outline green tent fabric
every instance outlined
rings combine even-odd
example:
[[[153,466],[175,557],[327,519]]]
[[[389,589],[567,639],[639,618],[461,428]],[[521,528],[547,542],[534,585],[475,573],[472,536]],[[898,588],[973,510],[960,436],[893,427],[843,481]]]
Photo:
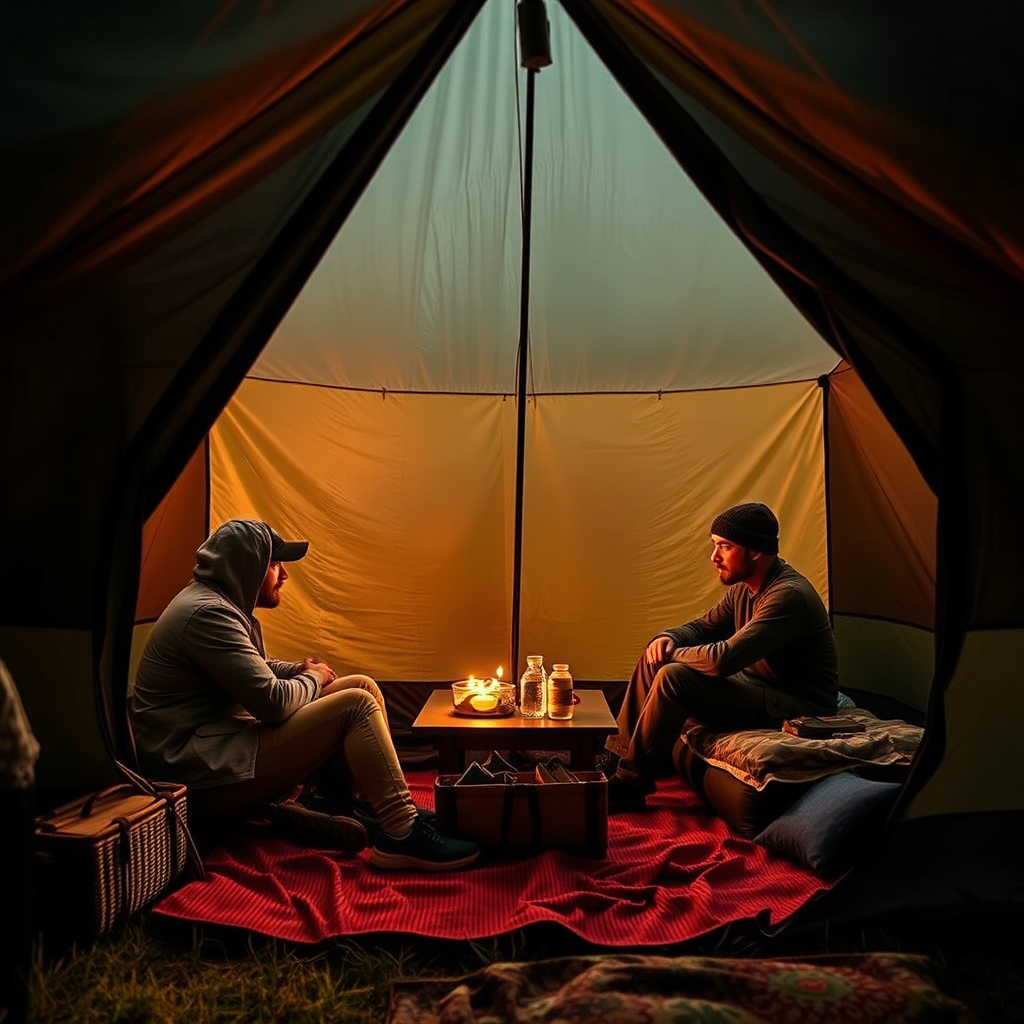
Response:
[[[865,636],[870,658],[895,621],[935,636],[925,744],[905,788],[892,838],[892,877],[926,880],[914,887],[874,880],[893,902],[1020,899],[1020,876],[1008,859],[1024,813],[1024,788],[1008,771],[1024,717],[1015,671],[1024,653],[1024,609],[1015,591],[1023,567],[1013,528],[1023,475],[1021,413],[1024,241],[1019,200],[1021,79],[1014,60],[1022,13],[1001,3],[984,20],[946,3],[919,15],[881,5],[706,5],[678,0],[566,0],[551,9],[555,66],[538,74],[536,253],[532,272],[535,392],[716,388],[824,377],[830,607],[853,650]],[[501,187],[456,190],[472,215],[448,224],[515,230],[520,186],[511,91],[499,107],[475,77],[508,58],[487,26],[513,25],[514,4],[368,0],[209,11],[196,3],[145,13],[127,5],[8,7],[2,15],[6,54],[0,286],[4,355],[2,535],[8,538],[8,582],[0,606],[0,646],[42,742],[41,766],[57,749],[82,781],[108,770],[93,694],[97,686],[115,706],[128,680],[144,529],[248,375],[275,375],[275,330],[296,329],[313,298],[295,299],[349,220],[358,228],[361,198],[386,187],[388,153],[417,143],[432,173],[457,176],[483,155]],[[516,247],[489,250],[476,238],[429,238],[440,258],[425,262],[420,295],[446,302],[390,312],[418,349],[391,352],[418,389],[507,392],[509,350],[459,348],[458,339],[486,333],[497,317],[513,331],[519,283]],[[607,166],[624,174],[646,153],[665,170],[664,208],[647,196],[626,196],[605,293],[627,286],[636,307],[593,302],[597,253],[610,245],[588,218]],[[747,252],[716,273],[713,221],[688,222],[687,231],[707,231],[707,263],[656,230],[680,208],[687,178]],[[801,314],[787,323],[791,357],[719,344],[750,332],[742,317],[756,310],[760,326],[785,316],[781,295]],[[440,177],[393,199],[396,235],[415,231],[415,203],[438,200]],[[888,502],[911,469],[937,502],[934,522],[910,521],[928,501]],[[695,315],[726,274],[746,298],[712,322]],[[679,334],[676,355],[645,363],[629,330],[646,312],[659,353]],[[351,386],[381,356],[350,345],[342,356]],[[557,215],[574,230],[546,234],[545,194],[578,201]],[[872,446],[889,428],[909,455],[907,466]],[[322,349],[310,345],[303,358],[309,379],[323,383]],[[917,596],[892,609],[887,572]],[[487,124],[496,144],[459,134],[466,121]],[[889,426],[870,425],[860,411],[877,403]],[[562,39],[575,77],[555,75]],[[882,530],[863,514],[880,511],[903,529]],[[854,577],[867,558],[877,598]],[[431,91],[439,72],[457,111]],[[613,163],[601,140],[628,139]],[[627,96],[647,124],[623,122]],[[433,123],[412,132],[413,119],[432,110]],[[936,854],[921,867],[921,836]],[[684,174],[670,184],[668,153]],[[494,51],[458,51],[494,40]]]

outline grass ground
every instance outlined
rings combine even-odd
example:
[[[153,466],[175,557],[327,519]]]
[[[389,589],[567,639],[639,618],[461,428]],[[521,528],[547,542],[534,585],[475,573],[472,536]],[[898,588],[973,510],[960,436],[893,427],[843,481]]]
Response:
[[[315,947],[298,946],[250,934],[184,924],[143,913],[101,940],[85,946],[57,944],[43,936],[36,948],[29,989],[28,1024],[177,1024],[236,1024],[240,1022],[382,1024],[386,1017],[391,982],[404,977],[456,977],[498,960],[526,960],[596,951],[558,930],[519,933],[482,943],[441,942],[394,935],[341,939]],[[912,930],[880,927],[839,936],[826,930],[788,939],[765,940],[752,925],[741,925],[680,948],[643,950],[668,955],[773,956],[878,950],[924,953],[933,961],[936,984],[971,1008],[976,1024],[1022,1024],[1024,1018],[1024,946],[1017,936],[999,936],[978,926],[931,922]]]
[[[115,934],[85,949],[69,948],[55,956],[38,951],[29,992],[28,1021],[85,1024],[171,1024],[226,1024],[230,1022],[337,1022],[341,1024],[379,1024],[385,1019],[389,984],[396,978],[446,974],[453,965],[471,970],[487,961],[487,949],[465,948],[457,959],[448,952],[439,958],[395,942],[369,943],[342,940],[313,950],[255,936],[213,934],[201,928],[166,930],[154,919],[142,915]]]

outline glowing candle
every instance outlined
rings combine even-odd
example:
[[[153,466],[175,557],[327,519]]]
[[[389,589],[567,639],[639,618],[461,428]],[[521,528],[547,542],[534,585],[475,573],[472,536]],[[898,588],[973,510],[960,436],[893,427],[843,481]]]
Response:
[[[468,681],[468,688],[471,692],[469,699],[470,706],[477,712],[488,712],[494,710],[498,702],[497,697],[493,692],[493,681],[489,679],[477,680],[471,675]]]

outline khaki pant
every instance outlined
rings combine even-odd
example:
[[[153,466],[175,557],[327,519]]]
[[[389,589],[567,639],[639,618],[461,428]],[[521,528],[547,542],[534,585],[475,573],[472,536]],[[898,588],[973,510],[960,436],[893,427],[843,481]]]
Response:
[[[316,699],[300,708],[282,724],[260,726],[254,778],[243,782],[190,792],[189,801],[200,816],[208,818],[243,815],[272,800],[285,795],[317,772],[325,787],[332,791],[354,790],[362,794],[373,807],[385,831],[395,834],[406,833],[417,815],[391,738],[383,696],[374,680],[361,674],[338,678],[323,688]]]

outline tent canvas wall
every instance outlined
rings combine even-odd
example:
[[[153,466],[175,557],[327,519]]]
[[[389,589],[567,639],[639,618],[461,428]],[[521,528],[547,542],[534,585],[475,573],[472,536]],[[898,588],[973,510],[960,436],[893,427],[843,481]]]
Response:
[[[293,575],[287,607],[265,624],[273,649],[287,651],[298,636],[347,671],[367,671],[384,680],[442,682],[509,666],[515,555],[516,386],[520,304],[522,93],[513,19],[501,3],[486,5],[448,61],[213,430],[208,451],[211,523],[240,514],[265,518],[316,538],[311,558]],[[581,680],[623,680],[655,627],[701,612],[715,599],[717,585],[706,560],[708,524],[722,502],[763,495],[784,517],[784,552],[814,580],[827,601],[824,406],[837,404],[817,378],[844,365],[719,219],[568,19],[557,7],[552,12],[557,65],[538,77],[532,185],[529,381],[526,414],[520,643],[567,661]],[[920,502],[872,544],[893,536],[908,586],[885,588],[892,603],[885,621],[916,625],[917,660],[905,659],[886,681],[876,671],[848,677],[924,708],[929,677],[934,509],[919,482]],[[204,525],[200,522],[161,589],[144,560],[140,621],[152,621],[187,576]],[[880,522],[862,503],[879,494],[892,505],[918,476],[898,442],[881,448],[902,453],[907,473],[853,489],[855,521]],[[844,454],[834,472],[847,475],[862,461]],[[144,549],[158,554],[170,547],[154,531]],[[850,433],[839,416],[833,445]],[[852,570],[872,564],[859,553]]]
[[[1012,675],[1022,649],[1018,551],[1006,549],[1022,472],[1019,441],[1021,223],[1015,195],[1021,143],[1009,127],[1021,96],[1009,41],[1020,14],[1006,7],[992,23],[932,9],[927,33],[903,13],[854,5],[828,9],[566,0],[554,12],[556,66],[538,76],[538,195],[562,201],[537,222],[523,568],[524,641],[566,654],[588,678],[614,677],[654,627],[680,617],[706,582],[697,537],[722,501],[758,495],[778,505],[796,561],[827,591],[848,668],[884,693],[920,664],[920,634],[936,636],[926,741],[901,806],[901,836],[937,829],[952,862],[980,825],[1019,831],[1024,792],[1003,766],[1024,719]],[[5,359],[3,535],[15,538],[0,622],[0,645],[43,742],[42,771],[57,762],[81,781],[105,769],[91,697],[93,679],[114,697],[127,683],[137,600],[162,594],[150,571],[140,573],[143,525],[194,546],[196,509],[172,485],[209,433],[212,518],[252,510],[325,543],[318,578],[337,582],[330,606],[360,621],[324,622],[322,635],[356,637],[351,658],[380,665],[379,635],[408,634],[427,595],[442,594],[447,611],[425,643],[390,649],[382,677],[430,679],[489,669],[504,650],[509,614],[510,359],[514,357],[518,193],[513,72],[499,106],[475,76],[510,59],[507,48],[459,59],[459,47],[491,41],[480,3],[367,2],[233,9],[213,18],[187,3],[157,14],[111,8],[46,19],[30,8],[4,11],[12,89],[5,90],[5,223],[2,272]],[[691,315],[716,280],[691,284],[702,267],[657,220],[681,217],[684,193],[671,186],[662,209],[636,188],[601,194],[601,181],[629,181],[654,134],[737,239],[726,272],[730,282],[756,263],[802,315],[784,329],[803,355],[779,367],[777,353],[719,345],[765,335],[782,306],[727,302],[712,326]],[[354,333],[334,350],[308,336],[318,287],[330,295],[333,261],[362,284],[392,275],[400,249],[371,231],[412,232],[421,264],[397,273],[417,286],[415,308],[346,303],[331,322]],[[416,143],[438,180],[410,176],[408,192],[374,204],[394,155]],[[646,120],[610,122],[630,137],[616,164],[600,147],[608,108],[585,106],[593,89],[606,105],[629,98]],[[491,146],[475,149],[439,96],[446,89],[458,112],[491,118]],[[763,446],[751,454],[747,428],[712,439],[743,407],[760,416]],[[974,871],[969,889],[1007,896],[1020,875]],[[418,555],[399,580],[386,572],[395,535]],[[485,156],[497,184],[443,183]],[[339,441],[350,448],[321,482],[308,463]],[[579,603],[604,606],[612,581],[624,586],[589,636]],[[296,577],[296,612],[312,623],[322,601]],[[567,499],[582,502],[581,529],[554,514]],[[406,507],[358,504],[367,484],[373,497],[404,497]],[[435,518],[417,518],[416,489],[430,490]],[[629,305],[597,301],[621,284],[633,288]],[[471,233],[486,226],[503,244],[490,249]],[[414,476],[382,490],[389,466]],[[606,278],[594,277],[600,248],[609,249]],[[346,254],[363,216],[371,233]],[[438,208],[441,195],[461,205],[460,217]],[[274,486],[303,491],[300,509]],[[611,215],[601,236],[593,211]]]

